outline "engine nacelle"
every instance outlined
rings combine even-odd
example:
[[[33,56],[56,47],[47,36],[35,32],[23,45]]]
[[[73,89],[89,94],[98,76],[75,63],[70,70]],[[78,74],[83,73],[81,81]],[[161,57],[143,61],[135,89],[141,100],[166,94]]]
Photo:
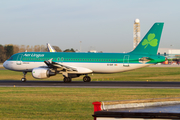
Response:
[[[32,76],[37,79],[39,79],[48,78],[48,77],[56,75],[56,72],[50,72],[52,71],[48,68],[34,68],[32,71]]]

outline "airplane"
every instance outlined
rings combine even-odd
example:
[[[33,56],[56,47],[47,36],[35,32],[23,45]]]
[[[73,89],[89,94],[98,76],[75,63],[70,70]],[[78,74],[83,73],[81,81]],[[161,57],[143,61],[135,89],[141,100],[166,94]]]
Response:
[[[2,65],[7,69],[15,71],[23,72],[24,76],[21,80],[22,82],[26,82],[26,76],[27,72],[32,72],[32,75],[34,78],[41,79],[47,78],[55,75],[59,73],[63,75],[64,77],[63,81],[66,83],[71,82],[73,77],[74,78],[84,75],[83,80],[85,82],[90,82],[91,78],[87,74],[94,73],[114,73],[127,71],[136,69],[160,63],[165,61],[165,57],[156,54],[158,49],[161,36],[164,22],[154,23],[154,24],[141,41],[133,51],[126,53],[77,53],[55,52],[27,52],[17,53],[13,55],[7,60]]]
[[[56,51],[48,42],[47,45],[48,52],[56,52]]]

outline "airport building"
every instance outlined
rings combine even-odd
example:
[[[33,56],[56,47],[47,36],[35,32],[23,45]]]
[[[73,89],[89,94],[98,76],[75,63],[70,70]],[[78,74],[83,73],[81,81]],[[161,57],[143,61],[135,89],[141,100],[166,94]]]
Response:
[[[180,49],[164,48],[159,48],[158,51],[158,55],[168,56],[166,57],[170,58],[180,58]]]
[[[159,48],[158,51],[158,55],[166,56],[166,58],[170,61],[166,62],[166,64],[171,63],[177,64],[175,63],[179,64],[180,60],[180,49],[166,48]]]

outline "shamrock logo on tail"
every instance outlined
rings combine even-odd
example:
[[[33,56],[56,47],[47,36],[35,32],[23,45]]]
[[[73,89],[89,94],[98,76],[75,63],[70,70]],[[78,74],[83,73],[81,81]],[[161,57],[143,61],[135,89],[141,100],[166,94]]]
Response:
[[[153,34],[155,33],[149,34],[146,40],[145,38],[144,41],[142,43],[143,46],[145,46],[144,49],[149,45],[153,47],[157,46],[158,42],[158,40],[157,39],[153,39],[155,38],[155,34]]]

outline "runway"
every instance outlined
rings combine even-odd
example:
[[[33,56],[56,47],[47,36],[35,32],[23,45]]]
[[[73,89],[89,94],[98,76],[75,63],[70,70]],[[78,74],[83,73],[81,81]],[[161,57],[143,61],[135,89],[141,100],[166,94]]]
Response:
[[[88,83],[88,82],[77,81],[73,81],[70,83],[65,83],[61,81],[29,81],[23,82],[15,80],[0,80],[0,87],[64,87],[81,88],[169,88],[180,89],[180,82],[126,82],[108,81],[93,81]]]

